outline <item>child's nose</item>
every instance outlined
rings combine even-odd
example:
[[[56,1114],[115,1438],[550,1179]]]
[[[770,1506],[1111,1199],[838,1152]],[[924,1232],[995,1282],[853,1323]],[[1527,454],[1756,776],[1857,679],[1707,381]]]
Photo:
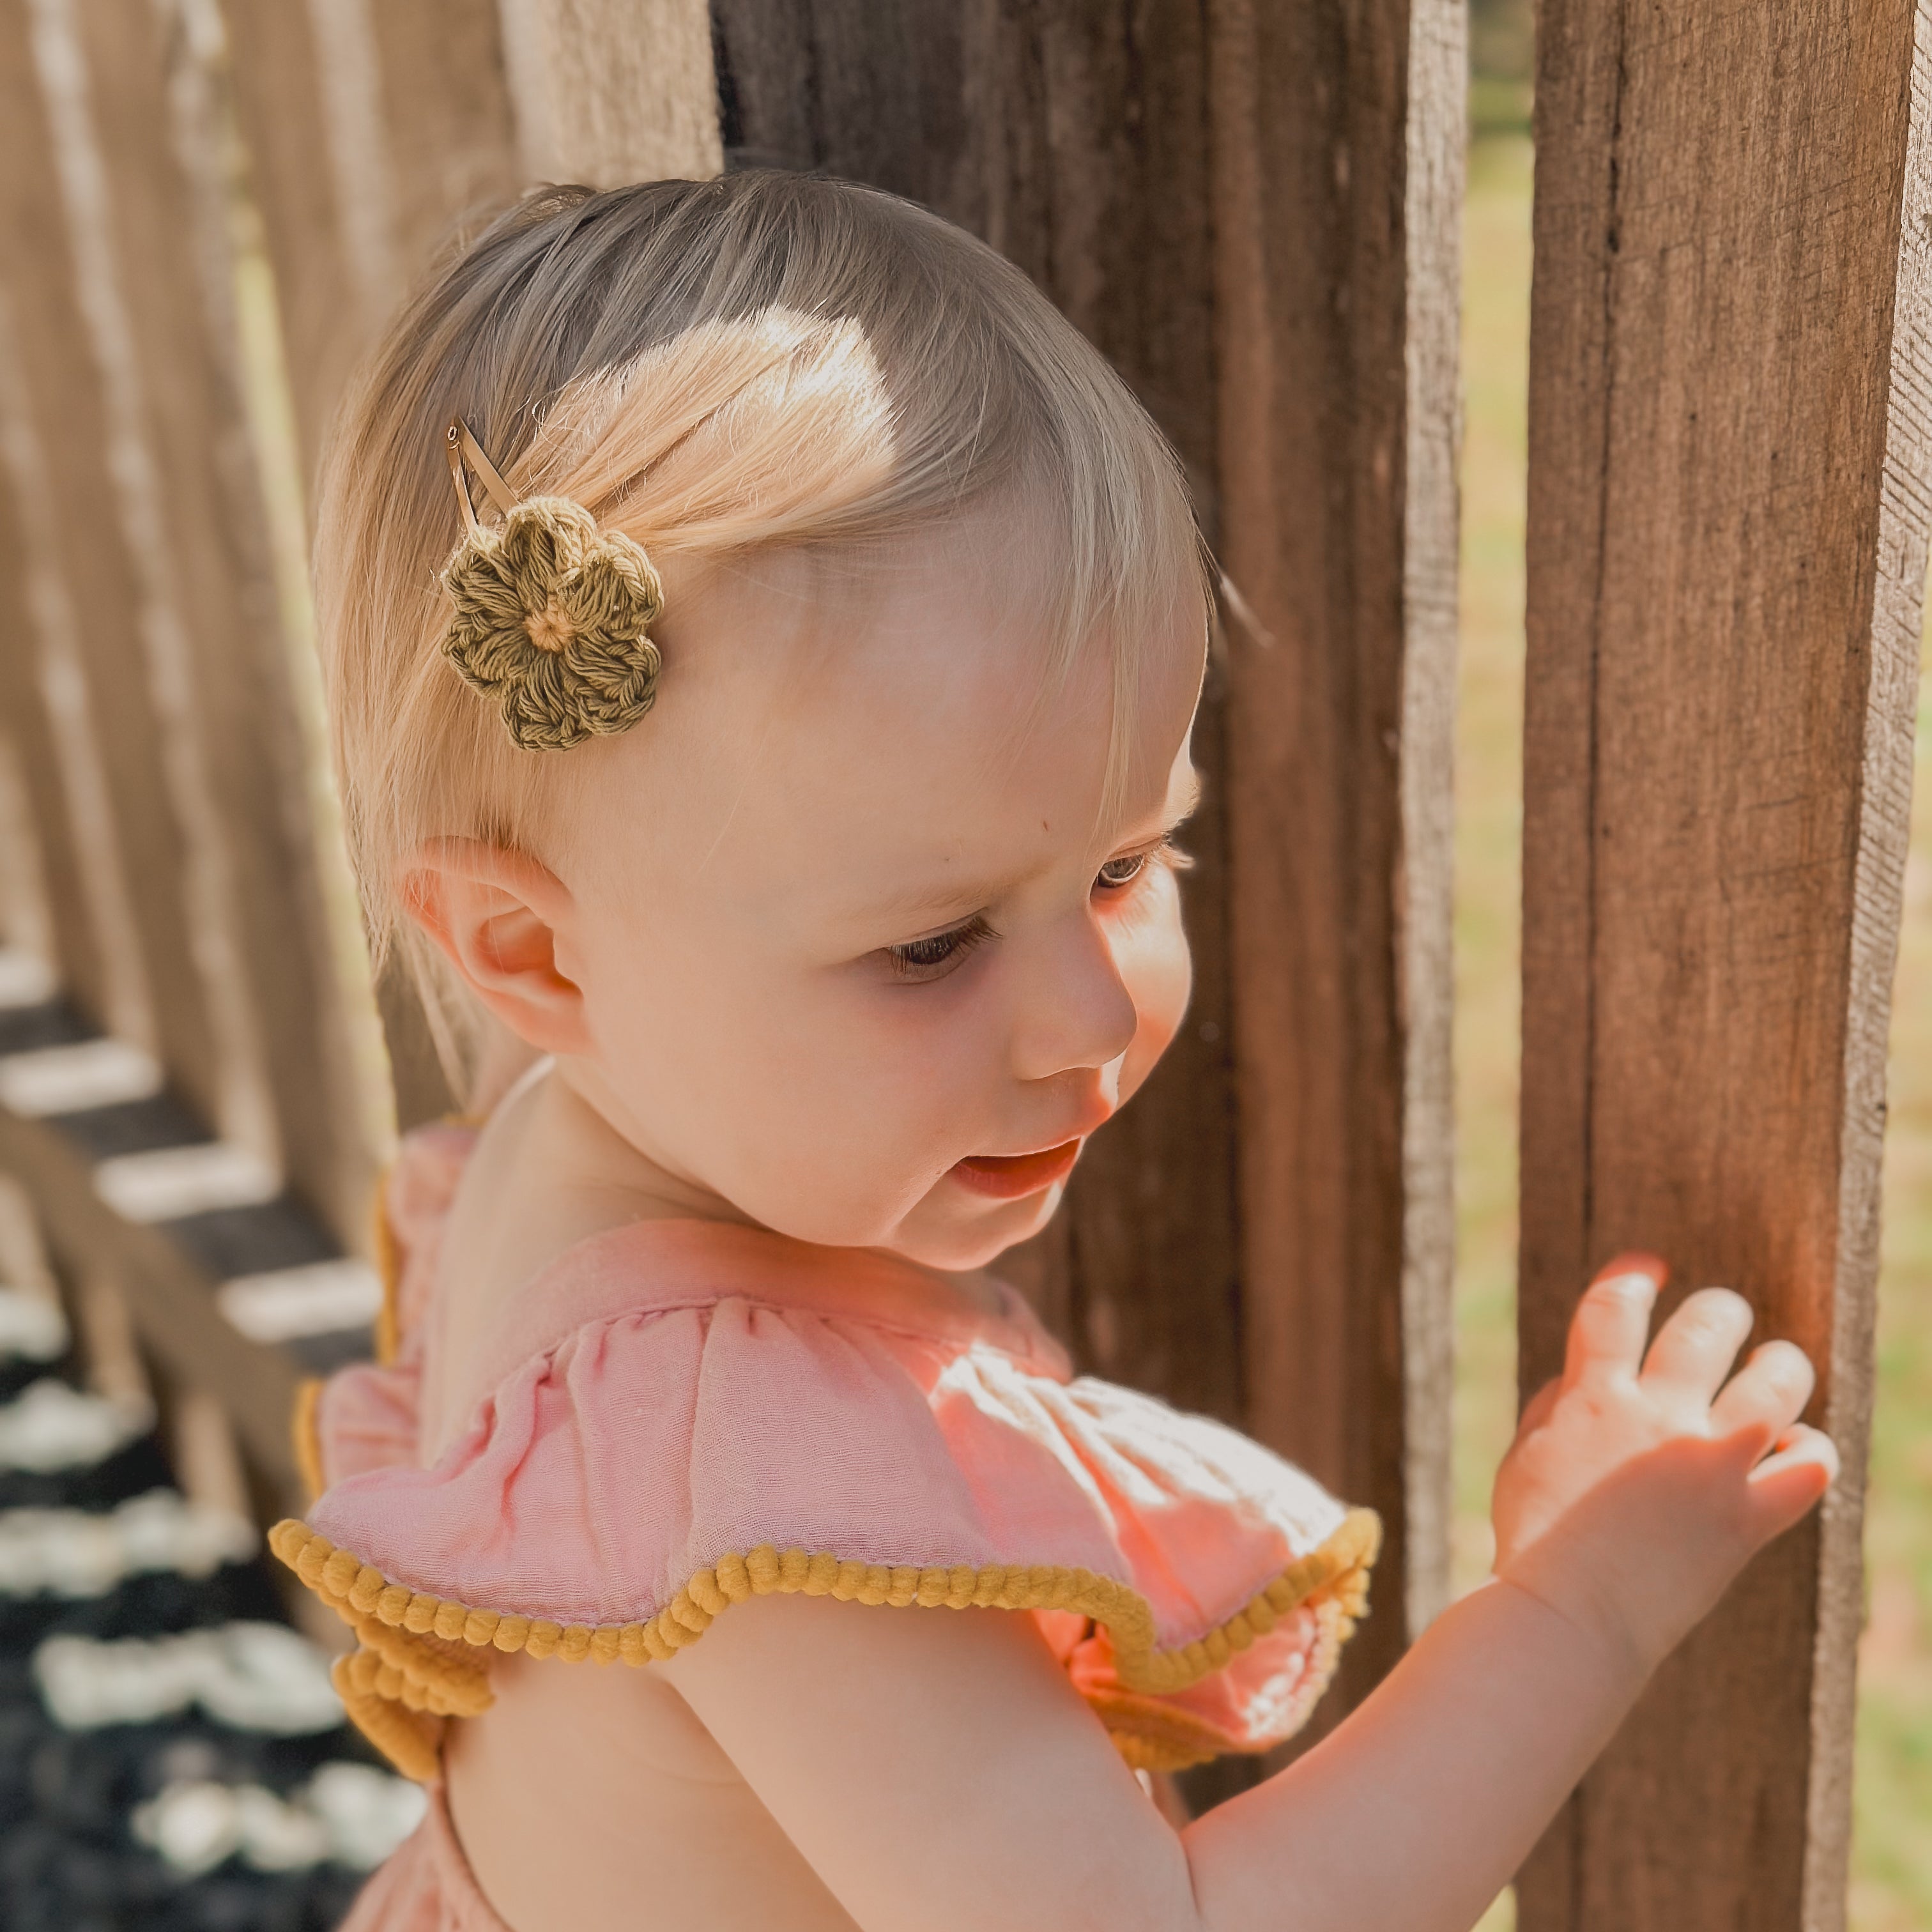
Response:
[[[1031,962],[1015,1041],[1016,1072],[1024,1080],[1043,1079],[1071,1070],[1102,1067],[1124,1054],[1138,1030],[1138,1011],[1106,934],[1090,917],[1067,921],[1053,944]]]

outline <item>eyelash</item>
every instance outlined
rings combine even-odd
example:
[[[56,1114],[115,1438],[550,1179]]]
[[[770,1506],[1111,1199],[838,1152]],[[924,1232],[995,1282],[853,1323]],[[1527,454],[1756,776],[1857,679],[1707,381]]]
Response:
[[[1193,860],[1174,844],[1173,835],[1170,832],[1154,847],[1106,862],[1096,877],[1096,885],[1112,892],[1122,890],[1145,877],[1150,867],[1160,867],[1177,872],[1191,868]],[[1108,877],[1108,866],[1131,863],[1134,869],[1123,878],[1111,879]]]
[[[997,934],[983,914],[976,914],[965,924],[917,940],[889,946],[886,950],[896,975],[916,982],[938,977],[942,968],[949,969]]]
[[[962,925],[919,940],[884,948],[896,976],[917,984],[940,977],[998,934],[983,914],[977,914]],[[1112,896],[1124,891],[1145,878],[1150,864],[1178,871],[1190,868],[1192,860],[1175,847],[1170,836],[1154,848],[1106,861],[1096,876],[1095,887]],[[1108,867],[1130,863],[1134,869],[1123,878],[1109,878]]]

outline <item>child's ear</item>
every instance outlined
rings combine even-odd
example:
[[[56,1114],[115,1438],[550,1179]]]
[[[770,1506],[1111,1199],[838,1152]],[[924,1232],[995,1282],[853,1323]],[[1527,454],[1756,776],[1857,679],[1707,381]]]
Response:
[[[488,1010],[527,1044],[543,1053],[577,1054],[590,1047],[581,992],[557,967],[558,942],[574,919],[572,895],[554,873],[535,860],[472,838],[452,837],[426,842],[403,874],[401,896],[408,910]]]

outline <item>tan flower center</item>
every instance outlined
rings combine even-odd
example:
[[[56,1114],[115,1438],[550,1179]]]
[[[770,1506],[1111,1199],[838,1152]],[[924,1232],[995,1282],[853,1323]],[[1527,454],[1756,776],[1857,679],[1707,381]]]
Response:
[[[576,634],[575,627],[567,614],[553,598],[543,609],[526,618],[524,627],[530,640],[536,648],[552,653],[560,652]]]

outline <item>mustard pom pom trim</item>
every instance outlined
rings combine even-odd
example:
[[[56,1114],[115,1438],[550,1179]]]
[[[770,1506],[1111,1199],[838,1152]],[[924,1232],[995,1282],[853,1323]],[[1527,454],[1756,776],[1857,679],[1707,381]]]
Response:
[[[698,1571],[655,1618],[618,1625],[572,1624],[475,1607],[410,1589],[296,1519],[281,1521],[268,1534],[273,1552],[355,1628],[362,1648],[336,1666],[336,1684],[352,1718],[406,1774],[424,1780],[435,1776],[442,1717],[477,1714],[490,1702],[484,1665],[466,1651],[484,1650],[638,1666],[666,1659],[697,1640],[730,1605],[757,1595],[798,1594],[878,1606],[1071,1611],[1107,1627],[1120,1682],[1128,1690],[1158,1696],[1183,1690],[1226,1664],[1292,1611],[1317,1600],[1326,1614],[1316,1665],[1324,1673],[1366,1605],[1368,1574],[1380,1545],[1380,1521],[1372,1510],[1354,1510],[1318,1549],[1288,1565],[1232,1616],[1190,1644],[1160,1649],[1148,1601],[1126,1585],[1084,1569],[1047,1565],[928,1567],[868,1565],[827,1553],[764,1546]],[[1142,1739],[1133,1756],[1150,1768],[1176,1768],[1226,1748],[1176,1738]]]

